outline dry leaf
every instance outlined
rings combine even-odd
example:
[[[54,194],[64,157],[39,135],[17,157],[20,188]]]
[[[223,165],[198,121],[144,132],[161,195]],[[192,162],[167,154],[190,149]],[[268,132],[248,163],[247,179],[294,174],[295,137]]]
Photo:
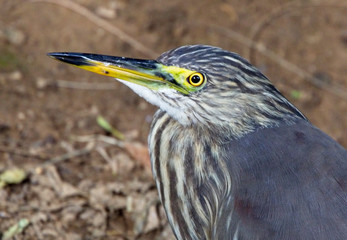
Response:
[[[133,158],[144,167],[149,170],[151,169],[150,157],[149,156],[148,147],[138,142],[129,142],[124,144],[126,145],[124,146],[126,150],[130,155]]]

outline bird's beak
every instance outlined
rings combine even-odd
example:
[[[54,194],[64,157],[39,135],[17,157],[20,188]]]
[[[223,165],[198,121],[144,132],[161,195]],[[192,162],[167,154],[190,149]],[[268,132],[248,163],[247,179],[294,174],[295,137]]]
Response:
[[[61,61],[75,66],[92,72],[137,84],[156,91],[162,88],[169,88],[174,89],[184,94],[190,94],[187,90],[176,83],[173,79],[179,69],[180,68],[166,66],[154,60],[147,60],[110,56],[105,55],[81,53],[65,52],[59,53],[48,53],[48,56]]]

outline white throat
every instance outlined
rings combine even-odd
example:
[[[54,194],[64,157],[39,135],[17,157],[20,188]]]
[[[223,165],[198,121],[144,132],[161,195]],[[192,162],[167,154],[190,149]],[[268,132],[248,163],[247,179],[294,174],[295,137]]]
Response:
[[[118,79],[115,79],[122,83],[126,85],[142,98],[143,98],[150,103],[157,106],[161,109],[166,112],[173,118],[179,122],[183,125],[189,125],[190,122],[188,118],[186,113],[181,109],[177,107],[173,106],[162,98],[162,96],[164,96],[168,98],[173,98],[177,97],[177,91],[172,89],[159,89],[157,93],[148,88],[137,84],[122,80]]]

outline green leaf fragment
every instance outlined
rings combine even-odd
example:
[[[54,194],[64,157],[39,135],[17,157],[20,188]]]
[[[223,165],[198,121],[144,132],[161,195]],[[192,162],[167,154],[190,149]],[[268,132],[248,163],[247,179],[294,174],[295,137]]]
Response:
[[[106,131],[111,133],[114,137],[118,139],[123,140],[125,139],[124,135],[119,131],[113,127],[101,116],[99,116],[98,115],[97,120],[98,125]]]
[[[301,96],[301,92],[297,90],[292,90],[290,94],[291,94],[291,97],[295,99],[299,99]]]
[[[9,169],[0,174],[0,188],[8,184],[18,184],[25,180],[27,176],[27,173],[22,169],[16,168],[12,168],[14,169]]]
[[[12,226],[7,230],[4,233],[2,239],[4,240],[12,238],[16,235],[24,231],[24,230],[30,223],[31,222],[27,219],[20,219],[17,223]]]

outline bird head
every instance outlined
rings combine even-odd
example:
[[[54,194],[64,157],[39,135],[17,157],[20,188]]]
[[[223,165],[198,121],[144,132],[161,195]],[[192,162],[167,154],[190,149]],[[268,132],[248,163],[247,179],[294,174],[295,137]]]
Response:
[[[109,56],[96,54],[76,53],[67,52],[63,53],[49,53],[48,55],[56,59],[96,73],[112,77],[123,83],[149,102],[157,106],[183,125],[188,126],[194,125],[198,126],[221,127],[231,131],[234,136],[240,136],[259,127],[264,127],[272,125],[279,121],[291,121],[296,118],[305,118],[293,105],[288,102],[259,70],[237,54],[215,47],[204,45],[190,45],[177,48],[164,53],[156,60],[146,60]]]

